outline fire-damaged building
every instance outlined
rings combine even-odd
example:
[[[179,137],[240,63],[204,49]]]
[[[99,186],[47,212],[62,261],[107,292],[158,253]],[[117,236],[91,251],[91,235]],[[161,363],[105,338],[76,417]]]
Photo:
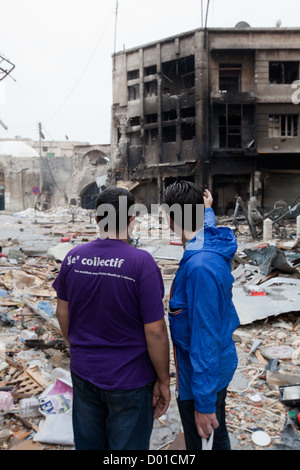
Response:
[[[252,28],[242,21],[233,28],[199,29],[113,54],[113,95],[111,141],[111,181],[120,185],[125,181],[139,201],[149,206],[161,202],[164,187],[178,178],[190,179],[203,187],[207,187],[213,192],[215,209],[218,214],[228,214],[234,210],[237,194],[245,201],[253,196],[257,198],[258,207],[268,210],[273,208],[275,201],[283,199],[290,204],[299,195],[300,181],[300,104],[300,83],[299,79],[300,57],[300,28]]]

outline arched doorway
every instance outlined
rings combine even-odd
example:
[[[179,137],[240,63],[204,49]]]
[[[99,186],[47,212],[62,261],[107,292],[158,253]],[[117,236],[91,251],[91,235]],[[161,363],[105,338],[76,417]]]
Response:
[[[5,210],[5,189],[4,184],[3,186],[0,182],[0,211],[3,210]]]
[[[0,210],[5,210],[5,194],[4,177],[4,171],[1,165],[0,166]]]
[[[83,189],[80,195],[81,201],[81,207],[85,209],[91,210],[95,209],[95,207],[96,201],[100,191],[98,186],[95,181],[87,186]]]

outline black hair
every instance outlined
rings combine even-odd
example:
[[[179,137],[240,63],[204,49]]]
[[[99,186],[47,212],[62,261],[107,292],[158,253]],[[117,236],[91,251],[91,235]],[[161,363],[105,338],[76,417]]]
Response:
[[[203,227],[203,217],[200,221],[198,214],[200,204],[204,209],[203,191],[195,183],[183,180],[179,180],[168,186],[165,191],[164,196],[164,200],[165,208],[169,214],[169,215],[172,220],[176,220],[177,225],[184,229],[195,231]],[[180,207],[181,211],[175,213],[172,209],[176,205]]]
[[[123,188],[108,188],[101,192],[96,201],[96,220],[98,225],[104,218],[108,218],[108,222],[103,227],[104,231],[108,231],[109,222],[113,222],[115,228],[117,232],[121,229],[125,229],[128,225],[130,220],[130,208],[135,205],[135,200],[132,194],[127,190]]]

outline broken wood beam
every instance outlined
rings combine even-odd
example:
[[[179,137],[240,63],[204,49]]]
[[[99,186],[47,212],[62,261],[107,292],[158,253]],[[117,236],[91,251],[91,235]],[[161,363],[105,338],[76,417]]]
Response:
[[[49,316],[35,305],[29,301],[26,297],[22,297],[24,298],[22,299],[26,305],[34,311],[34,313],[35,313],[40,316],[55,328],[59,331],[61,332],[61,330],[57,319],[49,317]]]

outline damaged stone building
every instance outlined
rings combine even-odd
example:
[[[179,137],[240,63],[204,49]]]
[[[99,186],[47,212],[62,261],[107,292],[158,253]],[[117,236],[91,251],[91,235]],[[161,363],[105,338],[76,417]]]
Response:
[[[252,28],[246,23],[240,22],[234,28],[200,29],[113,54],[113,93],[111,147],[111,178],[113,183],[126,181],[139,201],[147,205],[161,202],[164,187],[178,178],[186,178],[210,189],[213,193],[216,212],[221,215],[233,213],[237,194],[246,202],[251,196],[256,196],[259,208],[271,210],[275,202],[282,199],[291,204],[300,192],[300,104],[300,84],[299,80],[300,58],[300,28]]]
[[[49,141],[33,141],[29,139],[0,139],[0,209],[13,212],[20,211],[36,205],[38,209],[45,210],[58,206],[69,205],[78,206],[88,209],[94,209],[95,200],[100,191],[106,184],[110,154],[110,145],[92,145],[85,143],[66,141],[57,142]],[[33,188],[38,188],[39,192],[35,196]]]

